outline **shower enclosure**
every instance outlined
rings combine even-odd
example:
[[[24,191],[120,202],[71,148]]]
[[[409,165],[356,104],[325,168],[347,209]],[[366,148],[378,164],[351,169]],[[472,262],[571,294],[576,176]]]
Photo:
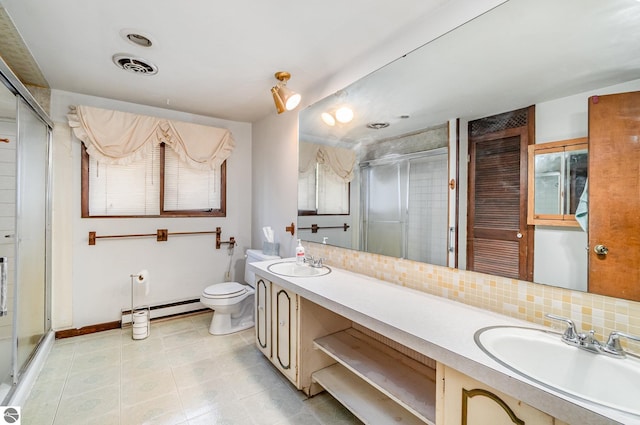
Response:
[[[0,145],[0,256],[4,272],[0,276],[0,399],[4,406],[13,400],[17,389],[24,379],[41,343],[50,330],[50,265],[48,261],[50,249],[50,140],[51,126],[46,116],[28,92],[10,71],[4,62],[0,61]]]
[[[371,161],[361,165],[363,212],[361,248],[368,252],[404,258],[443,266],[447,264],[448,158],[446,147],[416,154],[402,155],[387,159]]]

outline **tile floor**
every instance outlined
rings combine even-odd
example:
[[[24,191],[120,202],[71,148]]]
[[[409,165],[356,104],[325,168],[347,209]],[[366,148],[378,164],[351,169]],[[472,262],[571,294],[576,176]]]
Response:
[[[309,399],[294,388],[266,359],[254,346],[254,329],[226,336],[212,336],[207,332],[211,313],[152,323],[149,339],[135,341],[131,339],[131,329],[108,331],[79,337],[57,340],[22,410],[22,425],[72,425],[76,424],[115,425],[119,424],[188,425],[222,424],[255,425],[330,425],[361,424],[355,417],[326,392]]]

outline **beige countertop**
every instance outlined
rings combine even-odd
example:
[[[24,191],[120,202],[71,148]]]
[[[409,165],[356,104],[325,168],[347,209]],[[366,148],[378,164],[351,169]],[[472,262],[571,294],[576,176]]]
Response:
[[[507,325],[512,326],[541,327],[535,324],[478,308],[330,266],[332,272],[323,276],[305,277],[287,277],[269,272],[268,265],[283,261],[295,261],[295,259],[279,259],[254,263],[248,266],[257,274],[309,300],[425,355],[570,424],[610,424],[616,422],[627,424],[640,424],[640,417],[573,397],[547,388],[516,373],[498,363],[479,348],[473,339],[477,330],[485,327]]]

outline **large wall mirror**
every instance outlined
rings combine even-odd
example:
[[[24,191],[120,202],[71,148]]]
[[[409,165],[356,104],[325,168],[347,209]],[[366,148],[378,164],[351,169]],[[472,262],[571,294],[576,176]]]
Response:
[[[588,137],[588,104],[590,96],[640,91],[640,2],[633,0],[538,0],[510,0],[301,111],[299,128],[300,158],[298,237],[305,240],[466,269],[467,242],[468,122],[529,107],[535,107],[535,144]],[[533,282],[588,291],[588,232],[577,226],[534,226]],[[615,296],[632,298],[623,293]]]

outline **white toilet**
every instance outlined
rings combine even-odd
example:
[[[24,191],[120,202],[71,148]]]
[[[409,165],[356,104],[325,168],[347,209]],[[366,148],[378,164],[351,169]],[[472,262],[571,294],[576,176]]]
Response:
[[[248,285],[241,284],[237,282],[227,282],[214,284],[206,287],[200,298],[200,302],[214,311],[208,333],[215,335],[222,335],[237,332],[254,326],[254,296],[255,274],[247,269],[249,263],[281,258],[277,256],[263,254],[261,250],[248,249],[246,253],[245,272],[245,281]]]

